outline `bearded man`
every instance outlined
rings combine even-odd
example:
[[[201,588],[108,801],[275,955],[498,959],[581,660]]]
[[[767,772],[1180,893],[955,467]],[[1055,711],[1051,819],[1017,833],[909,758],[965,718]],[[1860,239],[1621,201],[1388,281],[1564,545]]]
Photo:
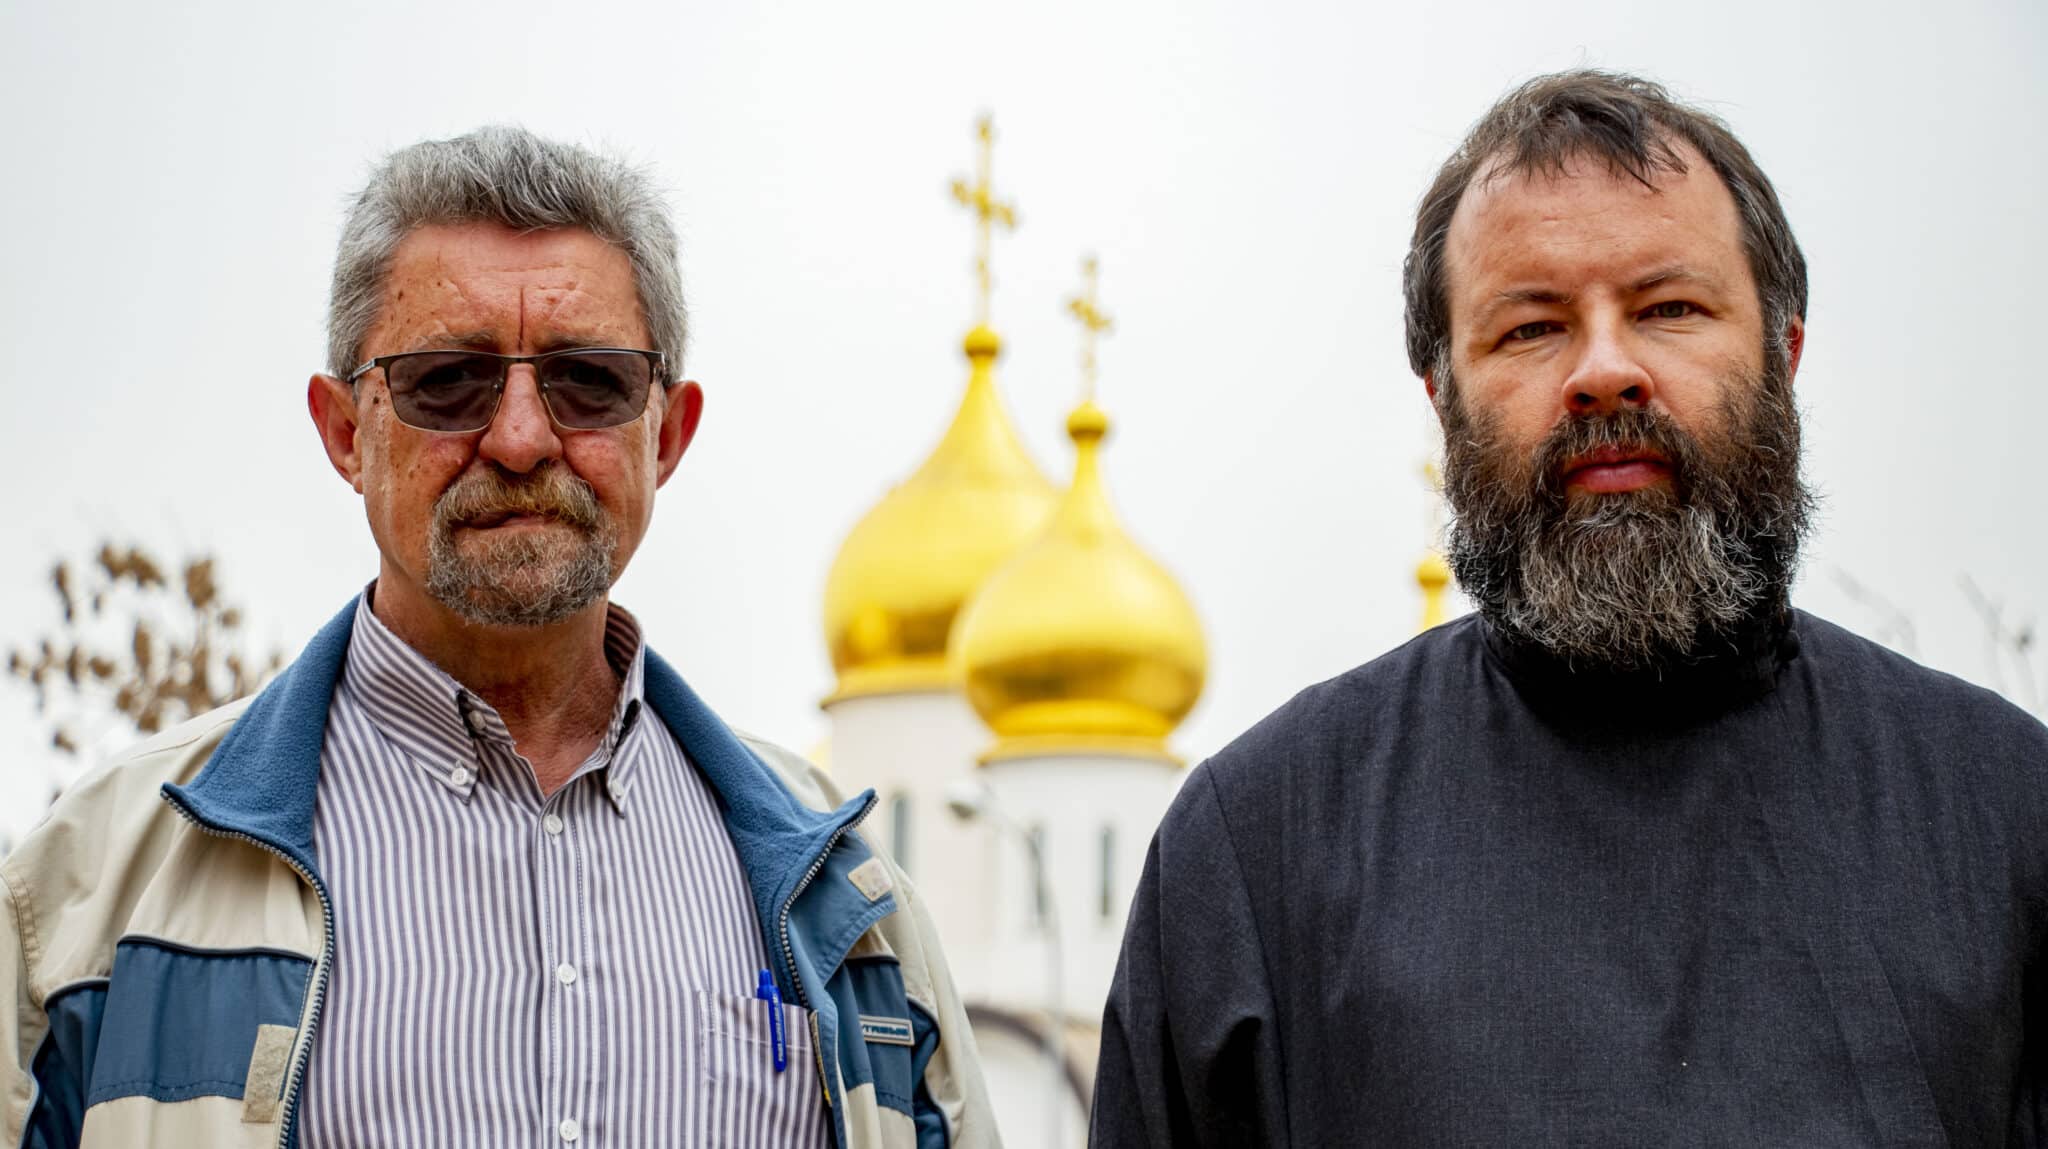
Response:
[[[2048,730],[2012,706],[1788,606],[1798,544],[1809,514],[1792,389],[1805,337],[1806,268],[1771,184],[1725,125],[1635,77],[1579,71],[1532,80],[1486,113],[1421,201],[1406,271],[1408,349],[1443,424],[1452,568],[1479,611],[1298,697],[1192,773],[1153,841],[1105,1017],[1093,1132],[1096,1146],[2034,1145],[2048,1138]]]
[[[0,868],[0,1028],[0,1142],[38,1147],[439,1146],[991,1146],[997,1144],[967,1022],[928,918],[903,875],[858,829],[875,796],[844,797],[797,756],[730,729],[643,640],[639,624],[607,595],[649,528],[655,492],[675,471],[700,422],[702,390],[680,376],[685,329],[673,227],[648,175],[606,157],[503,127],[401,149],[379,166],[347,215],[333,281],[328,370],[311,378],[308,403],[329,463],[360,494],[381,558],[377,576],[260,696],[170,730],[76,785]]]

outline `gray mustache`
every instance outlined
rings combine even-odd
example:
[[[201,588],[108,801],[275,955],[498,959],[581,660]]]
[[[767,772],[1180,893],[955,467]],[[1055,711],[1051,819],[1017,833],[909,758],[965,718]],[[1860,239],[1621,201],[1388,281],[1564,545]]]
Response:
[[[591,486],[553,462],[514,480],[494,468],[469,472],[449,487],[435,503],[436,524],[449,527],[491,515],[522,515],[545,516],[584,530],[597,530],[603,522],[602,510]]]

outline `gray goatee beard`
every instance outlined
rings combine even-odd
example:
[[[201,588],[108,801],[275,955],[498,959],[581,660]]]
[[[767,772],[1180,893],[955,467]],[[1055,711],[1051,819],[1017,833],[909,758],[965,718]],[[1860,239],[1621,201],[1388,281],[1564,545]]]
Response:
[[[1466,413],[1447,374],[1438,394],[1446,432],[1445,491],[1455,516],[1448,540],[1449,561],[1462,588],[1497,630],[1550,652],[1575,670],[1651,671],[1741,648],[1759,628],[1777,621],[1786,608],[1800,541],[1815,503],[1799,476],[1800,432],[1784,358],[1766,354],[1767,370],[1728,379],[1716,433],[1696,438],[1661,412],[1629,407],[1606,415],[1566,418],[1527,459],[1505,442],[1496,415]],[[1649,448],[1670,461],[1672,482],[1616,494],[1567,493],[1563,480],[1566,461],[1602,447]]]
[[[469,472],[446,490],[435,503],[429,537],[426,593],[472,624],[506,627],[536,627],[562,621],[604,597],[613,581],[617,532],[590,485],[552,461],[524,475],[513,475],[492,467]],[[458,528],[500,514],[538,515],[554,521],[548,528],[511,532],[469,531],[458,541]]]

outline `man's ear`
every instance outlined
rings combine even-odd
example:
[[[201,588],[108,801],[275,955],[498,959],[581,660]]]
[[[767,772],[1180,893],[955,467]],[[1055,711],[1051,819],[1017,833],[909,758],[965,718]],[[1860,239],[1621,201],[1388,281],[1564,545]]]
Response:
[[[358,444],[359,422],[353,389],[340,379],[324,374],[314,374],[309,381],[307,399],[309,411],[333,467],[359,495],[363,490],[361,456]]]
[[[1434,370],[1423,372],[1422,378],[1426,394],[1430,402],[1431,409],[1437,415],[1441,427],[1442,421],[1442,413],[1441,408],[1437,402],[1438,392],[1437,383],[1434,377]]]
[[[1787,333],[1788,361],[1788,381],[1796,376],[1803,352],[1804,336],[1803,318],[1796,316],[1790,320]]]
[[[665,388],[665,404],[659,431],[657,486],[664,484],[676,469],[694,437],[701,419],[703,407],[703,392],[695,381],[684,381]]]

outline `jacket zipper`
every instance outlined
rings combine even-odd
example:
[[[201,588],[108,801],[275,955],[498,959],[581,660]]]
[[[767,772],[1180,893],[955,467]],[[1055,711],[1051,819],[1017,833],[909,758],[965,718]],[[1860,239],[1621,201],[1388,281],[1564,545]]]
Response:
[[[332,907],[324,887],[314,876],[281,850],[249,834],[216,829],[202,822],[178,801],[166,799],[167,803],[190,823],[208,835],[247,843],[275,856],[313,889],[321,905],[323,917],[323,940],[315,965],[312,998],[298,1052],[289,1071],[283,1099],[283,1110],[278,1149],[289,1149],[295,1131],[296,1109],[303,1077],[310,1055],[313,1037],[321,1014],[330,967],[329,959],[334,931]]]
[[[789,930],[789,919],[794,903],[822,869],[839,840],[862,822],[871,810],[877,799],[871,794],[868,800],[854,816],[833,833],[785,901],[778,916],[779,935],[786,964],[799,1005],[808,1010],[810,1004],[796,968]],[[822,1057],[822,1040],[818,1033],[814,1011],[812,1019],[814,1059],[817,1063],[820,1083],[828,1109],[833,1106],[833,1100]]]

